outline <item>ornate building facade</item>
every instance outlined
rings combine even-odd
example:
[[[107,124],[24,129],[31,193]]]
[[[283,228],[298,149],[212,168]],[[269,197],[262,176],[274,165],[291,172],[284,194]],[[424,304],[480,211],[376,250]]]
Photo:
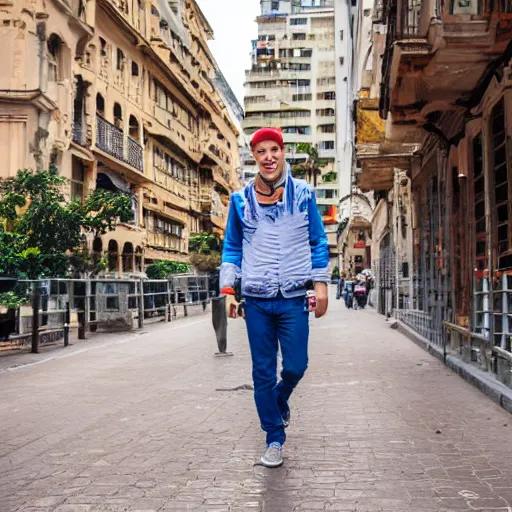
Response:
[[[18,169],[57,166],[59,173],[70,180],[66,194],[69,199],[83,199],[89,191],[100,188],[127,193],[132,197],[133,219],[100,239],[91,240],[92,251],[108,255],[109,272],[114,275],[143,272],[145,264],[160,260],[187,261],[189,234],[204,230],[213,231],[222,236],[226,221],[229,193],[239,186],[238,133],[215,79],[219,71],[207,44],[213,32],[195,1],[137,0],[0,0],[0,31],[5,58],[0,78],[0,147],[8,162],[0,169],[0,177],[14,176]]]

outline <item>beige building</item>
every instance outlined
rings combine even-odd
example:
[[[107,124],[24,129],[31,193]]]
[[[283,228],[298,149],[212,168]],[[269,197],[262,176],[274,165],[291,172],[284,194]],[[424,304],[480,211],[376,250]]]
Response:
[[[238,133],[216,85],[217,67],[206,43],[213,33],[195,1],[132,0],[0,0],[0,33],[3,46],[3,70],[0,76],[0,149],[8,157],[0,172],[1,177],[13,176],[20,168],[47,168],[52,162],[69,181],[68,198],[83,198],[90,191],[100,188],[131,194],[133,205],[133,220],[101,238],[90,242],[95,253],[108,253],[109,272],[113,274],[141,272],[148,263],[159,260],[187,261],[189,233],[205,230],[222,234],[225,226],[229,193],[239,185],[236,169],[240,167],[237,141]]]

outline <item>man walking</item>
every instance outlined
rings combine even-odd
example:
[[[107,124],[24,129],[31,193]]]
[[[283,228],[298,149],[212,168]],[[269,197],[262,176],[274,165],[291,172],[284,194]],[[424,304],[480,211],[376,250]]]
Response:
[[[264,128],[254,133],[250,146],[259,168],[258,176],[248,186],[232,195],[224,242],[220,282],[222,294],[233,294],[235,280],[242,278],[242,294],[245,299],[245,315],[253,366],[254,396],[262,428],[266,433],[267,448],[260,461],[267,467],[277,467],[283,463],[282,448],[286,438],[285,429],[290,420],[289,397],[304,374],[308,363],[309,314],[306,293],[310,284],[314,286],[316,297],[315,315],[318,319],[326,313],[328,304],[327,287],[330,277],[328,273],[328,245],[321,217],[318,211],[314,194],[306,182],[292,178],[289,165],[285,163],[284,143],[281,130]],[[278,343],[284,360],[281,381],[277,383],[277,363]]]

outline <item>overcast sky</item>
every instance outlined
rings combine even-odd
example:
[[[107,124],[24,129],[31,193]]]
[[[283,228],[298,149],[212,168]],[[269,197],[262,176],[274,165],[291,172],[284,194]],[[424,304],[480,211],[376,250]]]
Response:
[[[257,37],[257,25],[254,18],[260,14],[260,0],[197,0],[199,5],[213,29],[215,34],[215,39],[210,42],[210,47],[219,66],[242,106],[244,92],[245,70],[249,68],[250,64],[251,41]]]

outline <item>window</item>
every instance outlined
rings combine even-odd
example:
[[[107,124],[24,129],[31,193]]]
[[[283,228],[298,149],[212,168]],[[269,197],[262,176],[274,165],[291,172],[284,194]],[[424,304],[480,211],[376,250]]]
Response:
[[[328,77],[324,78],[321,78],[317,79],[317,85],[321,86],[330,85],[334,85],[336,81],[335,78],[336,77]]]
[[[320,100],[335,100],[335,92],[333,91],[327,91],[329,92],[319,93],[317,95],[317,99]]]
[[[333,124],[330,124],[326,125],[320,125],[318,128],[319,132],[322,133],[335,133],[335,125]]]
[[[132,69],[131,71],[132,77],[138,77],[139,75],[139,67],[137,63],[133,61],[132,62]]]
[[[290,21],[290,25],[294,26],[297,25],[307,25],[307,18],[292,18]]]
[[[48,81],[55,82],[60,79],[59,74],[59,63],[61,48],[61,42],[60,38],[56,34],[52,34],[48,40],[47,45],[48,67]]]
[[[84,185],[85,171],[83,163],[77,158],[73,156],[72,163],[71,190],[71,199],[81,202],[83,201],[84,191]]]
[[[246,96],[244,100],[246,105],[253,104],[257,103],[264,102],[266,98],[265,96]]]
[[[295,127],[283,127],[282,129],[283,133],[292,134],[307,135],[311,134],[311,127],[309,126],[297,126]]]
[[[474,207],[475,252],[476,266],[479,270],[484,270],[487,266],[487,238],[485,212],[485,194],[484,177],[483,152],[481,134],[473,140],[472,148],[473,152],[473,187],[474,197],[473,196]]]
[[[106,41],[102,38],[101,37],[99,38],[100,44],[100,56],[102,57],[106,57],[107,55],[107,45]]]
[[[311,101],[312,99],[312,94],[296,94],[292,95],[292,101]]]
[[[306,40],[306,34],[304,33],[295,33],[292,35],[292,39],[295,40]]]
[[[326,150],[333,150],[334,148],[334,141],[323,141],[321,145],[321,149]]]
[[[317,109],[316,114],[317,116],[324,117],[328,117],[335,116],[335,110],[331,108],[326,108],[328,109]]]
[[[105,117],[105,101],[103,97],[100,93],[97,93],[96,100],[96,112],[103,117]]]
[[[509,268],[511,263],[500,256],[508,252],[510,246],[509,219],[509,211],[510,207],[507,156],[507,143],[505,121],[504,101],[502,98],[492,110],[491,121],[492,151],[491,155],[493,183],[494,187],[494,211],[495,237],[497,244],[498,268]]]
[[[271,9],[275,11],[275,10],[279,10],[279,1],[272,1],[271,4]]]
[[[118,48],[117,50],[116,69],[120,71],[123,71],[124,69],[125,58],[124,54],[121,49]]]

